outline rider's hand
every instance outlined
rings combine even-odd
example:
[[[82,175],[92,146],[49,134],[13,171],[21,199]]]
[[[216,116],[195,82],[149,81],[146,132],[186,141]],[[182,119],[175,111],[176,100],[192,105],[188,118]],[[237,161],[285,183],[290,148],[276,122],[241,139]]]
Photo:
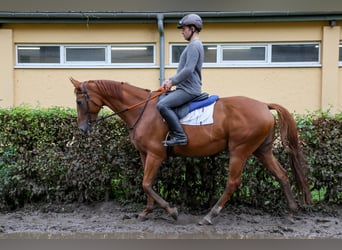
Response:
[[[171,80],[165,80],[160,87],[161,92],[162,91],[164,90],[168,91],[172,88],[172,84],[173,85]]]

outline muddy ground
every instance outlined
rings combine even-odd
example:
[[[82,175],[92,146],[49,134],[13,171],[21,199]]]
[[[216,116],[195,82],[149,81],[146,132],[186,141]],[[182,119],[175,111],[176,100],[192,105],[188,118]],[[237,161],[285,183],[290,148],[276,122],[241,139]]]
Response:
[[[213,220],[214,225],[202,226],[196,224],[205,214],[192,214],[180,211],[179,218],[176,222],[167,215],[165,211],[157,208],[150,216],[148,220],[142,222],[137,220],[137,215],[143,207],[135,205],[120,205],[114,202],[103,202],[94,204],[42,205],[31,205],[13,212],[5,213],[0,213],[0,239],[25,238],[48,239],[72,238],[81,239],[85,238],[98,239],[106,238],[111,239],[138,239],[142,238],[151,239],[159,238],[168,239],[184,238],[189,239],[197,238],[204,239],[264,239],[277,238],[286,239],[331,238],[342,239],[342,206],[321,210],[316,208],[312,211],[300,211],[292,223],[287,220],[285,214],[277,216],[263,211],[246,207],[229,205],[223,209],[220,215]]]

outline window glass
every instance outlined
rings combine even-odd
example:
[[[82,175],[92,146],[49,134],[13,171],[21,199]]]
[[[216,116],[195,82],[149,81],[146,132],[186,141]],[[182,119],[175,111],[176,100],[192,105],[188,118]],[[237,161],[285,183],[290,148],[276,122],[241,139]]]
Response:
[[[279,45],[273,44],[272,47],[272,62],[318,62],[319,60],[319,45],[317,44],[283,44]]]
[[[145,45],[143,46],[112,46],[111,49],[111,63],[119,64],[128,63],[154,63],[154,47]]]
[[[204,49],[204,62],[207,63],[216,63],[217,61],[217,45],[203,45]],[[186,47],[186,45],[172,45],[172,63],[179,63],[180,58],[181,54],[184,50]]]
[[[60,63],[60,47],[58,46],[18,46],[17,49],[17,54],[18,58],[17,59],[18,63],[33,63],[31,64],[40,63]]]
[[[342,62],[342,43],[340,43],[339,48],[339,61]]]
[[[106,52],[105,48],[98,48],[84,47],[86,48],[78,47],[66,47],[65,51],[66,57],[66,62],[105,62],[105,58]]]
[[[217,61],[217,45],[204,45],[204,62],[207,63],[216,63]]]
[[[222,57],[223,61],[265,61],[266,59],[266,47],[256,46],[250,46],[239,45],[235,46],[224,46],[222,49]]]
[[[179,63],[180,58],[181,54],[185,48],[187,46],[185,45],[173,45],[172,48],[172,63]]]

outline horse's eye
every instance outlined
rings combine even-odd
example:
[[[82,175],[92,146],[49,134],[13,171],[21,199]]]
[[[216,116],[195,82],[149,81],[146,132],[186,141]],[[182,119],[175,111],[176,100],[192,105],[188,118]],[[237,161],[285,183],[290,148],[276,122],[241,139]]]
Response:
[[[82,104],[82,100],[78,100],[76,101],[77,105],[81,105]]]

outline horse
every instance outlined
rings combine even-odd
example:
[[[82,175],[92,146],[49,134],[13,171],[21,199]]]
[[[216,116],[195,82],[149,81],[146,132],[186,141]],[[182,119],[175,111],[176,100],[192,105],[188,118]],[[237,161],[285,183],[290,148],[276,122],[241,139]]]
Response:
[[[307,178],[307,168],[301,148],[295,120],[287,109],[278,104],[272,103],[266,103],[244,96],[220,97],[214,105],[213,118],[214,123],[207,125],[182,125],[188,138],[188,145],[173,146],[173,154],[180,156],[197,157],[214,155],[224,151],[229,152],[229,172],[224,192],[213,207],[197,224],[204,225],[209,225],[213,224],[212,220],[218,215],[240,184],[243,168],[249,156],[253,155],[257,157],[263,166],[267,168],[280,184],[287,200],[288,208],[288,218],[293,218],[299,208],[291,188],[287,171],[281,165],[272,152],[274,144],[276,127],[279,127],[281,141],[288,152],[289,160],[296,184],[301,204],[306,205],[311,204],[312,200]],[[81,82],[73,78],[70,78],[76,98],[78,128],[85,133],[90,131],[94,123],[99,119],[98,114],[102,107],[106,106],[114,112],[111,116],[117,114],[127,125],[131,142],[139,152],[142,161],[143,171],[142,187],[147,197],[146,207],[139,213],[138,218],[142,220],[148,219],[148,215],[153,212],[155,202],[168,213],[176,221],[178,217],[177,207],[171,207],[153,188],[153,182],[162,163],[168,156],[167,148],[161,144],[168,133],[168,127],[157,110],[156,107],[158,96],[162,94],[161,90],[152,91],[138,87],[126,82],[110,80],[90,80]],[[272,110],[277,111],[277,116],[273,115]]]

